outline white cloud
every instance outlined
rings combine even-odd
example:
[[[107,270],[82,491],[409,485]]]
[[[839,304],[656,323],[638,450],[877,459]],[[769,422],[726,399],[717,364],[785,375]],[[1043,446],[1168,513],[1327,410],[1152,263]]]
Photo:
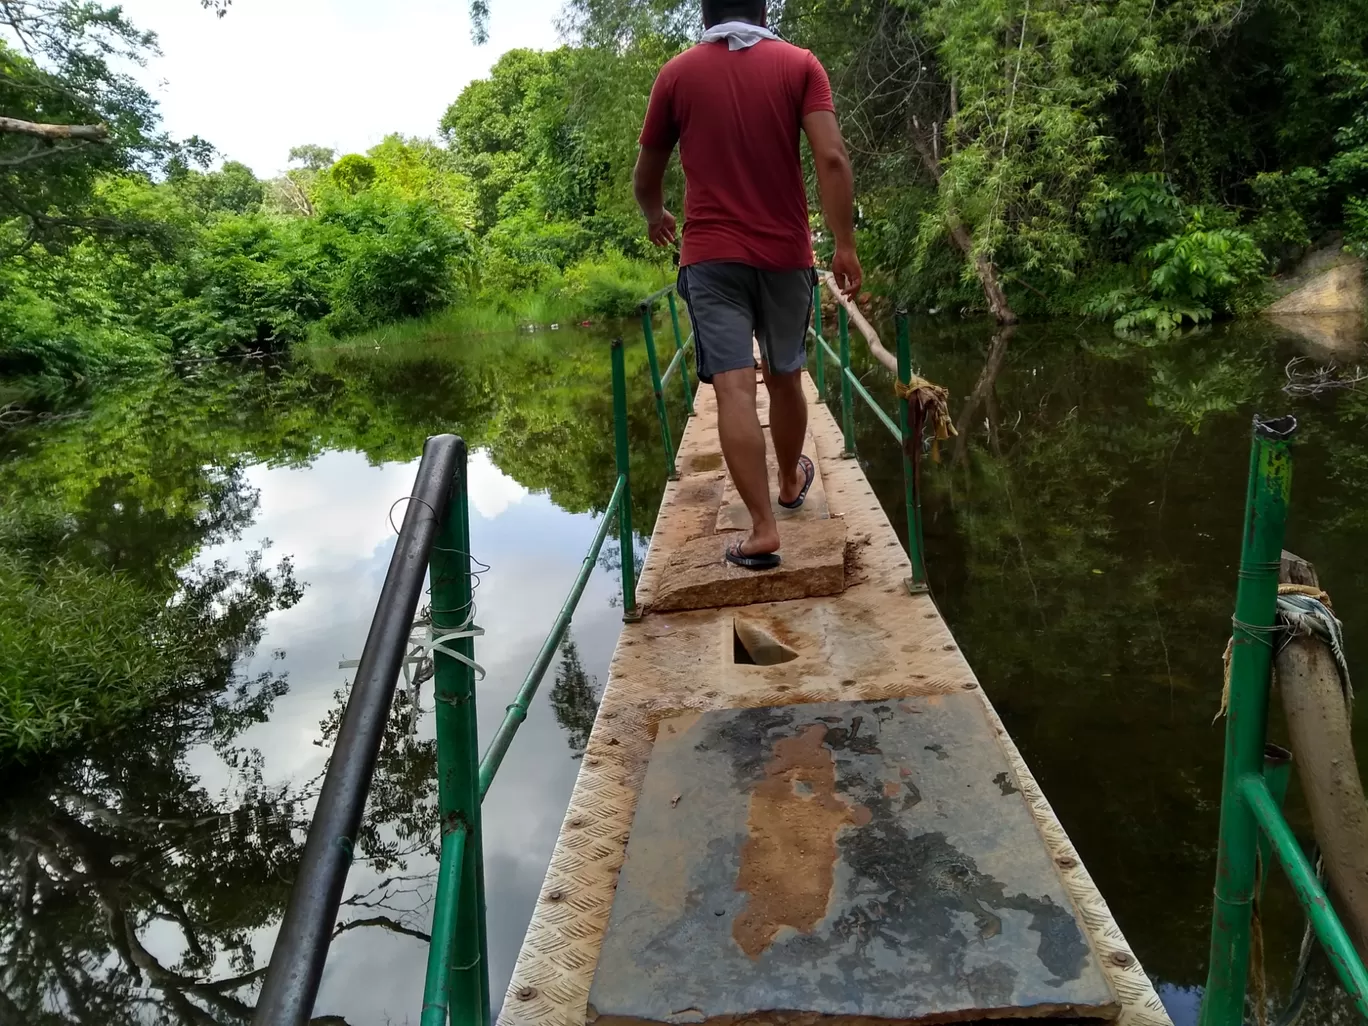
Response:
[[[510,476],[505,474],[495,466],[486,451],[479,450],[469,455],[467,477],[471,504],[484,519],[495,519],[512,505],[520,502],[529,494],[527,489]]]
[[[266,178],[284,169],[290,146],[312,142],[346,152],[362,152],[392,132],[433,137],[444,111],[469,81],[484,76],[501,53],[516,47],[549,48],[558,44],[555,26],[562,0],[503,0],[491,5],[490,42],[479,48],[471,43],[466,0],[393,0],[381,6],[368,0],[235,0],[224,19],[217,19],[194,0],[123,0],[121,5],[136,26],[157,32],[164,56],[152,61],[142,77],[162,106],[166,127],[176,137],[199,135]]]

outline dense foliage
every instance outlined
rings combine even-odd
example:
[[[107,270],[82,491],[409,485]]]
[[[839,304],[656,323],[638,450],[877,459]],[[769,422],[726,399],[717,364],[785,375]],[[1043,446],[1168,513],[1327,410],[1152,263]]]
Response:
[[[338,155],[323,147],[302,144],[290,153],[291,171],[267,182],[232,160],[218,164],[212,147],[196,138],[179,144],[158,133],[156,105],[123,69],[155,52],[155,39],[131,26],[120,10],[66,0],[28,0],[0,6],[0,116],[0,181],[0,377],[48,387],[184,358],[277,348],[309,338],[333,338],[454,307],[494,310],[509,328],[529,313],[555,320],[624,316],[665,278],[668,266],[646,251],[625,185],[631,150],[595,121],[596,103],[577,101],[574,88],[592,75],[587,50],[512,51],[452,103],[440,126],[441,142],[391,136],[365,154]],[[76,126],[72,139],[44,136],[52,126]]]
[[[1368,240],[1368,106],[1368,3],[1319,0],[1294,5],[1276,0],[845,0],[786,0],[770,4],[770,19],[788,39],[813,50],[829,69],[856,170],[862,248],[872,285],[919,309],[987,310],[1010,322],[1020,314],[1090,313],[1116,319],[1122,329],[1159,329],[1252,309],[1263,301],[1261,284],[1315,246],[1363,248]],[[571,20],[584,44],[626,68],[686,45],[699,27],[695,0],[570,0]],[[616,72],[620,109],[640,115],[650,80]]]
[[[83,413],[9,430],[0,449],[0,768],[12,760],[25,762],[128,723],[159,703],[182,701],[245,684],[234,673],[259,640],[267,613],[292,606],[302,594],[288,559],[256,552],[238,566],[205,565],[201,552],[247,532],[259,515],[259,497],[246,471],[258,463],[304,465],[323,450],[361,451],[375,463],[411,460],[429,435],[455,429],[526,487],[547,493],[565,510],[601,512],[617,480],[613,450],[611,373],[607,341],[547,330],[508,345],[503,337],[475,338],[462,345],[318,350],[295,362],[244,371],[214,363],[180,374],[146,374],[108,385]],[[638,345],[627,354],[633,475],[646,482],[664,480],[665,471],[645,353]],[[645,486],[634,492],[634,523],[653,522],[660,493]]]

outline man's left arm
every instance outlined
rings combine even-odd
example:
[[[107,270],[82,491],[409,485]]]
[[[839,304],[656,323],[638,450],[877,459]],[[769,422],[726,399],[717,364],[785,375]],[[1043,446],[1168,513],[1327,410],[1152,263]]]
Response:
[[[663,205],[663,184],[665,172],[673,149],[642,145],[634,168],[633,181],[635,198],[647,221],[649,238],[657,246],[670,246],[676,241],[676,219]]]

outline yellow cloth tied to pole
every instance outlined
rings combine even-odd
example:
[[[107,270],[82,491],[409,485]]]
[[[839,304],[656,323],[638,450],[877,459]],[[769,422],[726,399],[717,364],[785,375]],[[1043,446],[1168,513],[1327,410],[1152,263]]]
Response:
[[[940,463],[939,443],[957,435],[948,410],[949,390],[913,374],[907,384],[895,379],[895,392],[899,399],[905,399],[919,407],[925,418],[929,418],[934,434],[931,455],[934,462]]]

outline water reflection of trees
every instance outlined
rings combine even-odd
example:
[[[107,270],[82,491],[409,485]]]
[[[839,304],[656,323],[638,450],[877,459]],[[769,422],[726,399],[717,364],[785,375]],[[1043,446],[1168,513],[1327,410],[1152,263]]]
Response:
[[[278,915],[298,863],[301,795],[263,782],[259,754],[233,747],[242,729],[265,718],[286,684],[270,672],[247,678],[231,674],[146,715],[127,736],[95,746],[76,759],[14,779],[0,813],[0,983],[0,1021],[22,1023],[246,1022],[252,1009],[243,996],[261,976],[250,936]],[[211,795],[187,763],[187,751],[205,743],[222,751],[236,767],[236,781],[230,794]]]
[[[0,811],[0,1024],[131,1023],[239,1024],[249,1021],[268,952],[255,950],[252,937],[280,919],[294,879],[318,779],[273,786],[264,779],[262,754],[240,746],[242,730],[267,718],[286,681],[267,672],[249,679],[234,676],[146,717],[129,737],[98,746],[64,765],[34,772],[16,782]],[[415,730],[407,692],[399,690],[392,709],[356,850],[356,861],[374,880],[344,900],[333,936],[376,929],[426,942],[437,850],[436,743]],[[574,752],[582,754],[597,708],[597,681],[585,672],[576,642],[567,636],[548,698]],[[207,744],[224,756],[234,771],[230,785],[218,794],[206,788],[190,764],[192,751]],[[334,742],[346,693],[341,692],[322,725],[324,747]],[[335,1015],[314,1022],[342,1023]]]
[[[246,568],[191,567],[199,551],[249,530],[259,504],[247,470],[255,463],[302,464],[325,449],[359,449],[375,461],[413,459],[430,433],[454,429],[490,451],[502,469],[570,509],[601,511],[615,481],[607,345],[551,342],[488,345],[380,359],[341,357],[244,373],[207,366],[190,376],[145,379],[98,396],[77,417],[0,436],[0,551],[36,565],[60,558],[102,573],[123,575],[176,608],[193,595],[200,615],[195,665],[132,725],[63,760],[8,773],[0,820],[0,1026],[16,1023],[235,1023],[248,1021],[266,952],[254,950],[253,937],[279,920],[295,873],[317,781],[267,784],[262,753],[242,745],[242,731],[268,718],[287,684],[279,674],[240,675],[269,613],[299,599],[287,561],[273,571],[248,558]],[[356,857],[375,879],[345,901],[337,934],[374,929],[425,939],[436,821],[436,744],[416,732],[408,694],[398,693],[378,764]],[[650,531],[664,474],[643,355],[638,346],[627,355],[635,387],[630,404],[637,529]],[[586,676],[573,640],[567,640],[552,701],[577,750],[593,722],[595,682]],[[207,748],[222,757],[230,782],[215,792],[197,774]],[[340,702],[323,726],[323,745],[332,743]]]
[[[598,681],[584,670],[577,645],[568,632],[561,646],[561,658],[549,696],[557,721],[566,734],[568,744],[576,759],[583,755],[598,711]]]
[[[1281,395],[1286,354],[1277,336],[1257,326],[1242,325],[1144,345],[1059,325],[1022,325],[1010,342],[982,327],[934,327],[913,337],[922,372],[951,388],[961,435],[954,458],[925,470],[925,518],[937,601],[1148,971],[1178,985],[1201,986],[1206,960],[1222,753],[1220,729],[1210,726],[1220,688],[1219,657],[1229,632],[1252,412],[1297,411],[1301,421],[1288,545],[1333,572],[1336,606],[1368,611],[1368,576],[1356,556],[1368,542],[1368,401],[1349,392],[1310,402]],[[1286,985],[1302,924],[1285,886],[1270,886],[1264,913],[1272,991]],[[858,443],[876,487],[901,530],[901,475],[896,453],[872,419],[861,419]],[[1368,651],[1361,615],[1349,641],[1355,652]],[[1306,825],[1295,803],[1292,822]]]

